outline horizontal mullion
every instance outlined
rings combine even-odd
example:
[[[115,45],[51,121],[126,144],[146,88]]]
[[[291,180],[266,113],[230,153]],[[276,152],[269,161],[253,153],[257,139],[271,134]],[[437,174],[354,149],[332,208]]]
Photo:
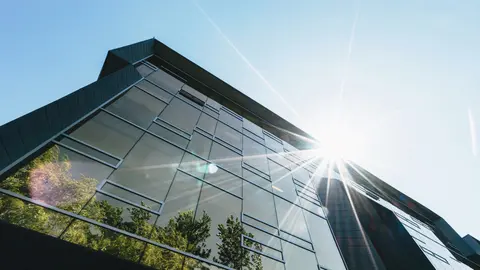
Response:
[[[132,206],[140,208],[144,210],[157,216],[158,216],[161,214],[146,207],[142,206],[123,198],[106,191],[104,191],[100,189],[96,189],[97,192],[101,194],[105,195],[112,198],[123,202]]]
[[[116,165],[111,164],[98,158],[91,155],[83,152],[77,149],[67,145],[61,142],[54,140],[52,140],[52,142],[58,145],[77,153],[91,159],[109,167],[114,168],[112,169],[117,169],[120,164],[120,162]]]
[[[180,168],[177,168],[177,170],[188,175],[189,176],[194,178],[204,183],[214,187],[231,195],[241,200],[243,200],[243,198],[242,197],[237,195],[214,184],[206,180],[200,178],[194,175],[193,175],[186,171]]]

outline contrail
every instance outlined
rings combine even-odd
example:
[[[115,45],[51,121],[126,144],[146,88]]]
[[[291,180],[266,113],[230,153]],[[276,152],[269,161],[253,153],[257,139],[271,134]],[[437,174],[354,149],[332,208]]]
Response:
[[[470,131],[472,150],[472,152],[475,157],[477,156],[477,151],[476,132],[475,123],[472,112],[470,108],[468,108],[468,114]]]
[[[357,9],[350,33],[350,36],[348,48],[348,52],[346,60],[345,69],[340,88],[340,101],[344,100],[343,99],[344,89],[346,81],[346,79],[348,75],[349,68],[351,56],[353,48],[353,45],[355,37],[356,28],[359,16],[359,9]]]
[[[262,81],[267,87],[271,91],[277,95],[285,106],[297,117],[301,117],[298,113],[283,97],[268,81],[250,62],[239,50],[232,42],[223,32],[217,24],[213,20],[197,2],[198,1],[193,1],[195,5],[199,10],[222,37],[230,46],[240,57],[249,67]]]

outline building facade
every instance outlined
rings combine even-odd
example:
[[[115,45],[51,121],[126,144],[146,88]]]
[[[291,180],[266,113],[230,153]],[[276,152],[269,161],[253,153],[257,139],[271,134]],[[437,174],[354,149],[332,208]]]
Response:
[[[346,169],[336,169],[337,177],[332,176],[332,168],[317,153],[315,139],[156,40],[152,39],[110,51],[97,81],[65,97],[0,127],[0,217],[3,235],[2,248],[8,252],[4,263],[15,261],[18,256],[36,258],[41,255],[42,260],[35,261],[36,269],[69,267],[92,268],[100,267],[101,262],[111,266],[117,259],[125,268],[146,267],[161,269],[320,269],[334,270],[355,269],[470,269],[459,260],[468,260],[461,251],[453,254],[444,242],[456,236],[438,239],[438,229],[428,222],[420,221],[386,195],[396,191],[387,186],[378,191],[363,182],[349,162]],[[21,234],[30,245],[19,245],[15,239]],[[48,242],[48,248],[31,248]]]

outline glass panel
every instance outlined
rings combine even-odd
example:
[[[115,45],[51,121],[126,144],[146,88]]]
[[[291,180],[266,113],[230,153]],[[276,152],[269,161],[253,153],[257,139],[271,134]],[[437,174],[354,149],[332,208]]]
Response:
[[[153,72],[153,69],[150,68],[143,64],[140,64],[140,65],[136,67],[136,70],[144,77],[148,75],[152,72]]]
[[[231,266],[237,266],[241,265],[238,259],[231,258],[231,255],[238,255],[240,248],[241,235],[244,231],[239,218],[241,210],[241,200],[218,189],[207,184],[203,184],[198,207],[196,211],[196,219],[198,220],[204,216],[211,220],[210,235],[206,242],[207,248],[211,249],[210,259],[216,258],[220,263]]]
[[[123,121],[104,112],[100,112],[95,116],[79,127],[70,134],[71,136],[114,155],[123,158],[143,133],[142,131]]]
[[[290,168],[292,167],[292,163],[279,154],[276,153],[267,148],[267,155],[268,159],[270,159],[281,165],[286,168]]]
[[[89,155],[115,166],[115,165],[119,163],[120,160],[112,157],[99,151],[95,149],[80,143],[67,137],[62,136],[60,142],[81,152]]]
[[[102,188],[100,190],[108,192],[116,196],[120,197],[138,205],[142,205],[154,211],[159,211],[161,206],[161,204],[126,190],[107,182],[106,182]]]
[[[243,127],[249,131],[250,132],[259,137],[263,139],[264,136],[261,128],[258,126],[254,124],[248,120],[244,118],[243,121]]]
[[[183,155],[184,151],[149,134],[145,134],[126,157],[120,168],[116,170],[110,178],[111,180],[155,199],[163,201],[172,180],[175,174],[177,166]]]
[[[277,218],[276,216],[273,195],[247,182],[243,182],[243,211],[248,214],[254,217],[270,224],[277,227]]]
[[[8,177],[0,182],[0,188],[6,189],[62,209],[73,212],[78,212],[94,193],[98,183],[105,178],[112,172],[111,168],[71,151],[59,146],[53,146]]]
[[[280,225],[280,229],[304,239],[309,240],[309,235],[301,208],[290,203],[282,199],[275,197],[275,202],[278,219]]]
[[[242,136],[241,134],[230,127],[220,122],[218,122],[215,133],[215,136],[221,139],[234,147],[238,149],[242,149]]]
[[[209,115],[215,118],[216,119],[218,119],[219,115],[218,111],[213,110],[208,107],[205,106],[203,109],[204,112]]]
[[[255,235],[258,235],[263,234],[267,235],[266,234],[260,231],[251,228],[252,230],[250,231],[256,231],[257,234],[255,234],[251,232],[247,232],[244,236],[244,240],[243,245],[249,247],[253,249],[281,260],[282,259],[282,255],[281,248],[279,250],[275,250],[275,249],[258,241],[257,236]],[[261,263],[260,256],[263,256],[261,255],[255,255],[258,256],[258,263]],[[278,245],[280,248],[280,242],[277,238],[276,240],[278,241]],[[250,238],[254,239],[253,241],[248,238]]]
[[[289,243],[290,242],[282,241],[283,251],[285,263],[286,270],[294,270],[299,269],[299,266],[301,266],[301,269],[310,270],[318,270],[317,264],[314,253],[308,251]]]
[[[212,170],[212,167],[207,164],[207,162],[195,156],[188,153],[185,153],[179,168],[201,179],[203,179],[205,173],[208,169]]]
[[[106,107],[107,110],[136,124],[146,129],[152,122],[155,117],[159,115],[162,110],[166,107],[166,103],[156,99],[135,87],[133,87],[124,95],[119,98],[113,103]]]
[[[198,122],[197,126],[204,130],[205,131],[213,135],[215,133],[215,129],[217,122],[214,118],[204,113],[202,113]]]
[[[267,147],[273,150],[278,153],[283,153],[284,151],[283,149],[283,145],[277,141],[271,138],[270,136],[266,135],[264,136],[265,140],[265,143]]]
[[[148,237],[153,227],[154,222],[158,216],[142,209],[104,195],[98,192],[80,213],[81,215],[107,225],[139,235],[139,236]]]
[[[243,130],[243,134],[247,136],[257,142],[263,145],[265,145],[265,143],[264,139],[257,136],[249,131],[245,129]]]
[[[245,255],[251,258],[249,261],[250,263],[242,268],[244,270],[256,269],[275,270],[284,270],[284,264],[282,263],[261,255],[255,253],[244,248],[244,252],[248,255]]]
[[[199,110],[184,102],[176,98],[174,98],[171,102],[160,115],[160,118],[164,120],[170,124],[181,129],[189,134],[191,134],[199,118],[200,114]]]
[[[35,231],[53,236],[58,237],[71,221],[71,218],[54,212],[43,207],[38,206],[7,195],[0,194],[0,220]]]
[[[157,225],[166,226],[170,220],[175,219],[179,213],[186,213],[190,211],[190,214],[193,218],[193,214],[196,208],[199,196],[202,183],[201,181],[184,173],[179,171],[176,175],[172,185],[166,199],[165,204],[158,222],[157,221]]]
[[[220,168],[213,168],[214,164],[210,164],[205,175],[205,180],[210,183],[218,187],[236,195],[240,197],[242,196],[242,180],[236,176]]]
[[[176,94],[181,88],[183,84],[184,83],[180,81],[174,77],[161,70],[157,70],[157,71],[148,76],[147,79],[151,81],[165,90],[171,93],[172,94]]]
[[[124,259],[136,262],[140,259],[141,254],[145,247],[145,243],[113,231],[78,220],[76,220],[68,229],[62,237],[63,240],[76,244],[87,247],[94,250],[98,250]]]
[[[243,178],[269,191],[272,191],[271,182],[260,176],[255,173],[254,173],[247,169],[243,169]]]
[[[269,169],[266,156],[266,152],[265,147],[258,143],[245,136],[243,138],[243,160],[244,162],[265,173],[268,175],[269,173]]]
[[[296,165],[293,166],[295,167],[292,171],[293,178],[301,182],[305,185],[309,186],[313,188],[313,186],[311,182],[310,181],[310,176],[308,171],[301,167],[299,167]]]
[[[326,220],[325,220],[307,212],[305,212],[306,219],[318,261],[320,265],[329,269],[341,270],[346,268],[344,264],[339,251],[336,244],[331,231]]]
[[[243,127],[242,121],[235,117],[229,113],[223,110],[220,110],[219,113],[219,120],[223,122],[228,124],[228,125],[241,132],[242,130],[242,125]]]
[[[291,176],[291,172],[283,167],[269,160],[270,173],[271,177],[273,192],[278,195],[288,199],[294,202],[297,198],[295,191],[295,187]]]
[[[218,111],[222,106],[220,104],[213,100],[209,98],[208,97],[206,104],[207,104]]]
[[[213,142],[212,148],[210,153],[209,160],[236,174],[241,175],[242,171],[241,164],[241,155],[234,152],[216,142]]]
[[[310,250],[314,249],[313,248],[312,244],[310,243],[283,231],[280,231],[280,236],[284,239],[298,245],[302,247],[304,247]]]
[[[152,245],[148,244],[143,257],[141,263],[146,265],[155,269],[168,269],[179,270],[183,269],[188,270],[211,269],[221,269],[214,266],[186,256]]]
[[[196,132],[194,132],[192,136],[192,138],[189,144],[187,149],[200,156],[206,159],[208,159],[212,143],[212,140],[207,138],[204,136]]]
[[[186,147],[189,142],[189,140],[168,129],[157,123],[153,123],[148,129],[157,135],[165,139],[182,147]]]
[[[193,88],[187,85],[183,85],[182,88],[182,89],[190,94],[195,97],[204,102],[206,102],[207,98],[206,96]]]
[[[163,101],[167,103],[168,103],[172,100],[173,96],[168,92],[158,87],[146,80],[143,80],[136,84],[137,88],[138,87],[154,96]]]
[[[323,217],[325,217],[325,213],[324,215],[323,209],[319,202],[315,202],[315,201],[309,198],[306,199],[301,196],[303,195],[300,195],[299,198],[300,204],[306,209],[314,213]]]

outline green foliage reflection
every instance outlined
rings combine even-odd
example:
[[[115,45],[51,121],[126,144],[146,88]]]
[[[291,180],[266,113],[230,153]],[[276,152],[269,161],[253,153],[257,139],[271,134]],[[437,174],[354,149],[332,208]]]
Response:
[[[137,207],[121,207],[94,196],[98,180],[81,175],[77,180],[71,174],[72,165],[67,155],[61,155],[59,147],[54,146],[24,166],[0,183],[0,187],[68,211],[79,214],[99,222],[203,258],[210,258],[212,249],[207,247],[206,242],[211,235],[211,219],[207,212],[197,213],[190,211],[180,212],[164,226],[155,225],[156,215]],[[5,195],[0,195],[0,219],[24,227],[43,233],[62,238],[64,240],[126,259],[142,263],[158,269],[207,269],[207,265],[194,259],[135,239],[79,220],[74,221],[69,217],[51,211],[45,208]],[[240,247],[241,235],[254,236],[244,230],[238,219],[231,216],[226,219],[226,223],[218,225],[218,255],[213,257],[214,261],[237,269],[263,269],[259,255],[246,252]],[[261,246],[246,240],[245,245],[261,250]]]

